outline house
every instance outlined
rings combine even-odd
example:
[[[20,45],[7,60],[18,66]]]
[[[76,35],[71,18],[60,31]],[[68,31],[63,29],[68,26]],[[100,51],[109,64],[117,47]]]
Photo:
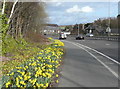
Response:
[[[45,26],[43,30],[43,33],[46,34],[55,34],[59,33],[59,28],[57,24],[45,24]]]

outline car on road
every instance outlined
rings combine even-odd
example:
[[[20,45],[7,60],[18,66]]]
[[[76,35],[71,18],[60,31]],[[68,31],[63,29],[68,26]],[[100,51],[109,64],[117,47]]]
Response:
[[[59,38],[60,39],[66,39],[67,37],[67,35],[63,33],[60,33]]]
[[[86,37],[93,37],[94,35],[90,33],[88,33],[87,32]]]
[[[84,36],[82,35],[78,35],[76,38],[76,40],[84,40]]]

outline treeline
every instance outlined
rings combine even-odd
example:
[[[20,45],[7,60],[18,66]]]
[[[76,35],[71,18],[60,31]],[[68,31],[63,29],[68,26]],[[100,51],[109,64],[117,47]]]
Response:
[[[79,28],[79,33],[81,34],[85,34],[89,32],[91,28],[92,32],[94,31],[96,35],[97,32],[97,34],[101,34],[105,33],[106,30],[108,26],[113,30],[116,30],[118,27],[118,18],[114,17],[110,17],[112,18],[100,18],[91,23],[81,24],[70,25],[66,25],[64,30],[62,31],[70,31],[72,35],[73,34],[77,34],[78,32],[78,26]]]
[[[102,27],[106,27],[110,26],[110,28],[117,28],[118,26],[118,19],[114,17],[115,18],[103,18],[105,19],[99,18],[99,19],[94,21],[94,24],[98,25]]]
[[[46,20],[47,15],[45,11],[45,3],[41,2],[40,3],[36,2],[17,2],[19,0],[16,0],[16,2],[4,2],[6,1],[2,2],[2,20],[5,20],[4,23],[1,24],[6,24],[10,25],[8,27],[8,29],[6,29],[6,35],[10,35],[15,38],[19,37],[23,37],[27,34],[26,33],[31,31],[33,32],[40,33],[43,27],[42,23],[43,24],[47,24],[46,23],[47,18]],[[0,31],[3,33],[3,30]],[[4,19],[7,18],[7,20]],[[4,14],[4,18],[3,16]]]

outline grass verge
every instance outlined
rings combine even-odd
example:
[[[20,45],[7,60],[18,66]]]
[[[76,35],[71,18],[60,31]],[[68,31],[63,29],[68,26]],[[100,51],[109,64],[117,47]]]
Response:
[[[30,58],[21,62],[19,63],[21,64],[15,64],[13,68],[11,70],[4,73],[5,74],[2,78],[3,83],[2,85],[3,89],[4,87],[8,88],[13,87],[24,87],[22,88],[30,87],[43,88],[47,88],[49,86],[53,79],[53,75],[54,77],[58,77],[59,76],[56,71],[59,67],[62,60],[61,60],[63,53],[64,55],[64,51],[63,47],[64,45],[61,41],[57,40],[54,40],[50,38],[50,39],[52,42],[53,43],[49,45],[45,48],[41,50],[37,49],[40,51],[36,54],[36,56]],[[5,67],[2,69],[6,69],[8,67]],[[14,61],[17,62],[15,61],[17,60],[12,60],[14,64]],[[32,48],[31,46],[29,49]],[[58,82],[58,80],[55,81]],[[9,64],[10,60],[8,63]],[[17,61],[18,63],[18,60]]]

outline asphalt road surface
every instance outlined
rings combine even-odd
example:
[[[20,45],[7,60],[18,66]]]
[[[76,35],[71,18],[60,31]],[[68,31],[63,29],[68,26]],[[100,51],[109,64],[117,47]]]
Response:
[[[92,40],[86,39],[88,40],[84,39],[86,40],[75,40],[75,37],[69,37],[66,39],[73,42],[77,42],[84,45],[92,48],[98,50],[98,51],[103,53],[108,56],[114,59],[115,60],[120,62],[120,59],[118,59],[118,42],[117,41],[113,41],[101,40]]]
[[[66,53],[64,61],[63,69],[61,73],[61,75],[60,82],[58,87],[85,87],[85,88],[88,87],[119,87],[119,79],[120,81],[119,74],[119,68],[118,68],[120,64],[118,61],[118,42],[113,41],[97,40],[90,40],[86,39],[81,41],[82,40],[75,40],[75,37],[69,37],[65,40],[62,40],[65,44]],[[87,88],[88,89],[90,88]]]
[[[116,63],[112,62],[101,56],[96,53],[95,53],[88,49],[86,49],[78,44],[68,41],[63,41],[65,44],[66,52],[65,63],[64,61],[63,71],[61,72],[62,78],[61,76],[59,87],[118,87],[118,65]]]

